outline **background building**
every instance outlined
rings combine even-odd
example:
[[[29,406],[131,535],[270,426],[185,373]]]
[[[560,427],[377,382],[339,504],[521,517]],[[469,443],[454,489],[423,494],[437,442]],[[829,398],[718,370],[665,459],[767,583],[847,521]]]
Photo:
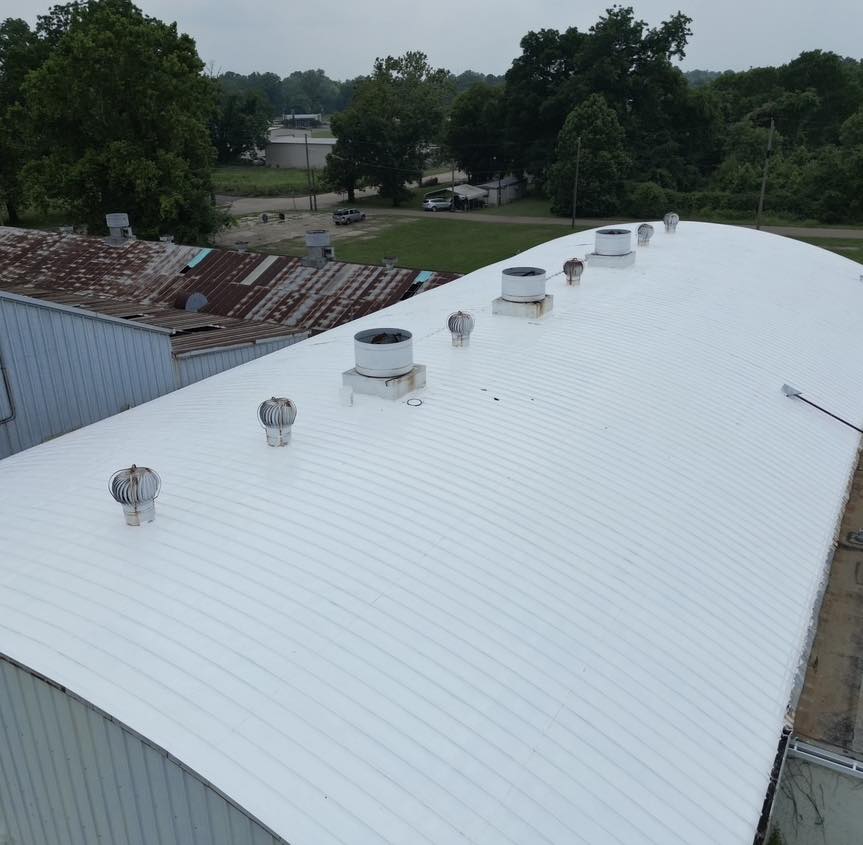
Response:
[[[295,169],[305,169],[309,167],[315,170],[320,170],[325,166],[327,156],[333,149],[336,143],[336,138],[308,138],[304,136],[286,136],[269,138],[266,147],[266,166],[271,167],[277,167]]]
[[[327,260],[323,267],[311,266],[301,258],[139,241],[112,247],[100,239],[0,227],[0,288],[23,293],[37,289],[43,292],[32,296],[48,296],[45,291],[54,291],[62,303],[70,293],[87,296],[85,307],[100,311],[119,301],[108,313],[118,316],[147,314],[152,318],[157,309],[188,309],[190,300],[197,305],[199,325],[237,325],[230,320],[279,324],[278,333],[311,331],[320,332],[437,287],[457,278],[457,274]],[[272,335],[272,325],[260,336]]]
[[[524,195],[526,183],[524,179],[511,175],[507,175],[498,180],[493,179],[477,186],[487,192],[487,204],[491,206],[497,206],[506,204],[520,198]]]

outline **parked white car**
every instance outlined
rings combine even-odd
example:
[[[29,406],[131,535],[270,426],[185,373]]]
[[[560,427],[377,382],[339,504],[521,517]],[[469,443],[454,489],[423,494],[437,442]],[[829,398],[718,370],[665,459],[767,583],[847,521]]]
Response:
[[[425,199],[422,205],[423,210],[434,212],[444,210],[448,211],[452,209],[452,200],[444,197],[431,197]]]

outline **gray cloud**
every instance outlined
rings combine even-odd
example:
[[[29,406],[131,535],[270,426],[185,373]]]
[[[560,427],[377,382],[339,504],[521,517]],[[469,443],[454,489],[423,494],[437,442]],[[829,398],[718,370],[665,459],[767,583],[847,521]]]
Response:
[[[416,49],[426,52],[434,65],[447,67],[456,72],[469,68],[483,72],[503,73],[519,51],[519,39],[532,28],[589,27],[612,1],[575,3],[570,0],[533,0],[529,4],[495,0],[436,0],[424,2],[401,0],[319,0],[301,3],[296,0],[261,0],[245,5],[219,0],[140,0],[139,5],[150,15],[171,21],[196,39],[201,57],[217,69],[244,72],[269,70],[283,76],[294,70],[321,67],[333,78],[345,78],[367,72],[376,56]],[[861,59],[863,36],[863,3],[859,0],[825,0],[817,4],[806,0],[687,0],[681,9],[694,19],[694,33],[683,67],[722,70],[786,62],[803,50],[820,48]],[[0,0],[0,17],[22,17],[31,21],[48,7],[35,0]],[[635,7],[638,15],[654,25],[682,6],[660,0],[646,0]]]

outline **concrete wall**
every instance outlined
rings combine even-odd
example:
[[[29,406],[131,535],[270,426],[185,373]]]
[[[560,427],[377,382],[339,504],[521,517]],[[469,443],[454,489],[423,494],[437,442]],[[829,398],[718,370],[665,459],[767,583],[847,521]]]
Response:
[[[779,830],[783,845],[859,845],[863,840],[863,779],[829,769],[821,765],[790,757],[786,761],[774,804],[771,830]]]
[[[266,163],[268,167],[276,167],[298,169],[305,169],[307,165],[306,158],[306,146],[301,137],[291,141],[269,142],[266,148]],[[308,147],[310,168],[321,169],[326,165],[326,157],[333,149],[335,142],[322,139],[314,139],[314,143],[310,140]]]
[[[2,293],[0,297],[0,357],[5,377],[0,379],[0,421],[0,459],[173,390],[175,386],[169,335],[162,331],[10,294]]]
[[[0,844],[5,845],[249,845],[285,845],[284,840],[272,833],[211,785],[149,741],[82,700],[13,663],[0,658]]]

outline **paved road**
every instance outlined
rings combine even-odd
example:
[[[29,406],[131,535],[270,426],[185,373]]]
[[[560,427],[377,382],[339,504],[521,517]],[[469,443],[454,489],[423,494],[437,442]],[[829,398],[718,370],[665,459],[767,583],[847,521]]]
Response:
[[[435,220],[467,219],[473,222],[496,224],[510,223],[559,226],[563,228],[570,226],[570,219],[560,217],[505,215],[480,212],[464,213],[424,213],[415,209],[376,207],[368,209],[368,215],[413,218],[422,217]],[[231,214],[237,216],[273,211],[309,211],[308,197],[240,197],[216,196],[217,202],[223,205],[229,205]],[[823,238],[863,239],[863,228],[796,227],[792,226],[763,226],[764,231],[792,237]],[[346,205],[344,195],[330,194],[318,194],[318,211]],[[619,219],[577,219],[576,228],[591,228],[612,223],[627,222]],[[360,197],[376,196],[376,188],[357,192]]]

